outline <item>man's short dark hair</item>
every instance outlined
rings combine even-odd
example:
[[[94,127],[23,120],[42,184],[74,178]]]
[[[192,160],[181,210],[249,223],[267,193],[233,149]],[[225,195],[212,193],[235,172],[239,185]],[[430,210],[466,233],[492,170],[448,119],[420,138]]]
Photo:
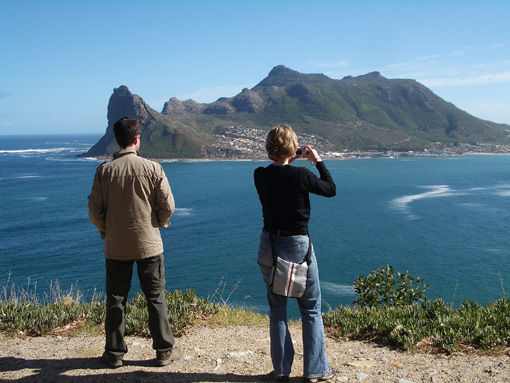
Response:
[[[141,129],[141,121],[127,117],[123,117],[114,124],[113,128],[115,137],[118,144],[121,148],[125,148],[133,144],[137,135],[140,135]]]

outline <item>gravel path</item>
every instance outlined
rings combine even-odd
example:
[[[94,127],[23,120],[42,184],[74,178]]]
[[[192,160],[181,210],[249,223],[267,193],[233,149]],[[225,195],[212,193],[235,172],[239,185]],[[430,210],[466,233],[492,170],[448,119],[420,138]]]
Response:
[[[124,366],[117,369],[108,368],[99,360],[103,350],[104,340],[102,336],[70,336],[56,335],[40,337],[10,337],[0,334],[0,380],[10,382],[199,382],[259,382],[268,381],[266,375],[272,370],[270,361],[268,328],[264,326],[245,326],[225,327],[199,326],[189,330],[185,335],[177,339],[178,345],[184,353],[181,359],[165,367],[155,367],[154,360],[155,355],[149,338],[127,337],[129,351],[124,358]],[[326,348],[331,367],[339,371],[333,382],[393,382],[398,383],[439,382],[510,382],[510,352],[497,356],[483,356],[475,354],[457,354],[452,356],[401,352],[372,343],[353,341],[337,341],[327,337]],[[302,382],[302,345],[299,325],[293,325],[291,331],[295,342],[296,356],[290,382]]]

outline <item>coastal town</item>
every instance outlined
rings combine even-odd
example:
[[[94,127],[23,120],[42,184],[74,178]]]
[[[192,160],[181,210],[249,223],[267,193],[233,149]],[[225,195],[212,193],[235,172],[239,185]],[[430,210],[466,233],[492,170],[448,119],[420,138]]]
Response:
[[[312,133],[297,133],[300,146],[309,145],[316,149],[323,158],[334,159],[386,158],[405,157],[438,157],[457,156],[467,154],[510,154],[510,145],[486,144],[470,144],[464,143],[456,145],[450,145],[437,142],[433,147],[420,152],[416,151],[399,152],[395,151],[362,151],[345,149],[341,152],[330,150],[331,145],[323,139]],[[267,131],[239,126],[229,126],[216,134],[218,142],[210,146],[208,152],[209,157],[220,159],[251,159],[255,160],[267,158],[265,143]]]

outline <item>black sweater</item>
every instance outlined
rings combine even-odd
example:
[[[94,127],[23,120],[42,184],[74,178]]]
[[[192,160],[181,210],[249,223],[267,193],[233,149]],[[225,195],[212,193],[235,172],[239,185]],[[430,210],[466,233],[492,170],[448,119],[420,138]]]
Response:
[[[336,195],[336,186],[324,163],[320,161],[316,165],[320,178],[307,168],[303,167],[296,167],[291,165],[279,166],[272,164],[266,167],[260,167],[255,170],[254,175],[255,184],[263,210],[264,226],[263,230],[271,232],[283,230],[294,235],[306,235],[308,231],[308,222],[310,218],[310,208],[309,193],[315,194],[327,197],[332,197]]]

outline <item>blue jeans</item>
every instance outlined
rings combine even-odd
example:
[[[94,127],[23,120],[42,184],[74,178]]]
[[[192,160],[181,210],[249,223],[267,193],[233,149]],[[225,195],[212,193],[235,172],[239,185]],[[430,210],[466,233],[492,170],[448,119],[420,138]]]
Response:
[[[301,315],[304,359],[304,376],[312,378],[327,374],[329,367],[325,351],[324,338],[324,332],[321,311],[321,295],[317,263],[312,245],[311,256],[311,262],[309,267],[307,289],[305,295],[301,298],[296,298]],[[290,375],[294,356],[294,350],[291,337],[287,323],[287,298],[273,294],[269,289],[269,283],[273,259],[269,232],[262,232],[259,246],[258,261],[267,289],[267,293],[270,310],[270,325],[271,355],[275,376]],[[275,252],[282,258],[289,261],[301,263],[306,257],[310,242],[308,236],[279,237],[273,236]]]

